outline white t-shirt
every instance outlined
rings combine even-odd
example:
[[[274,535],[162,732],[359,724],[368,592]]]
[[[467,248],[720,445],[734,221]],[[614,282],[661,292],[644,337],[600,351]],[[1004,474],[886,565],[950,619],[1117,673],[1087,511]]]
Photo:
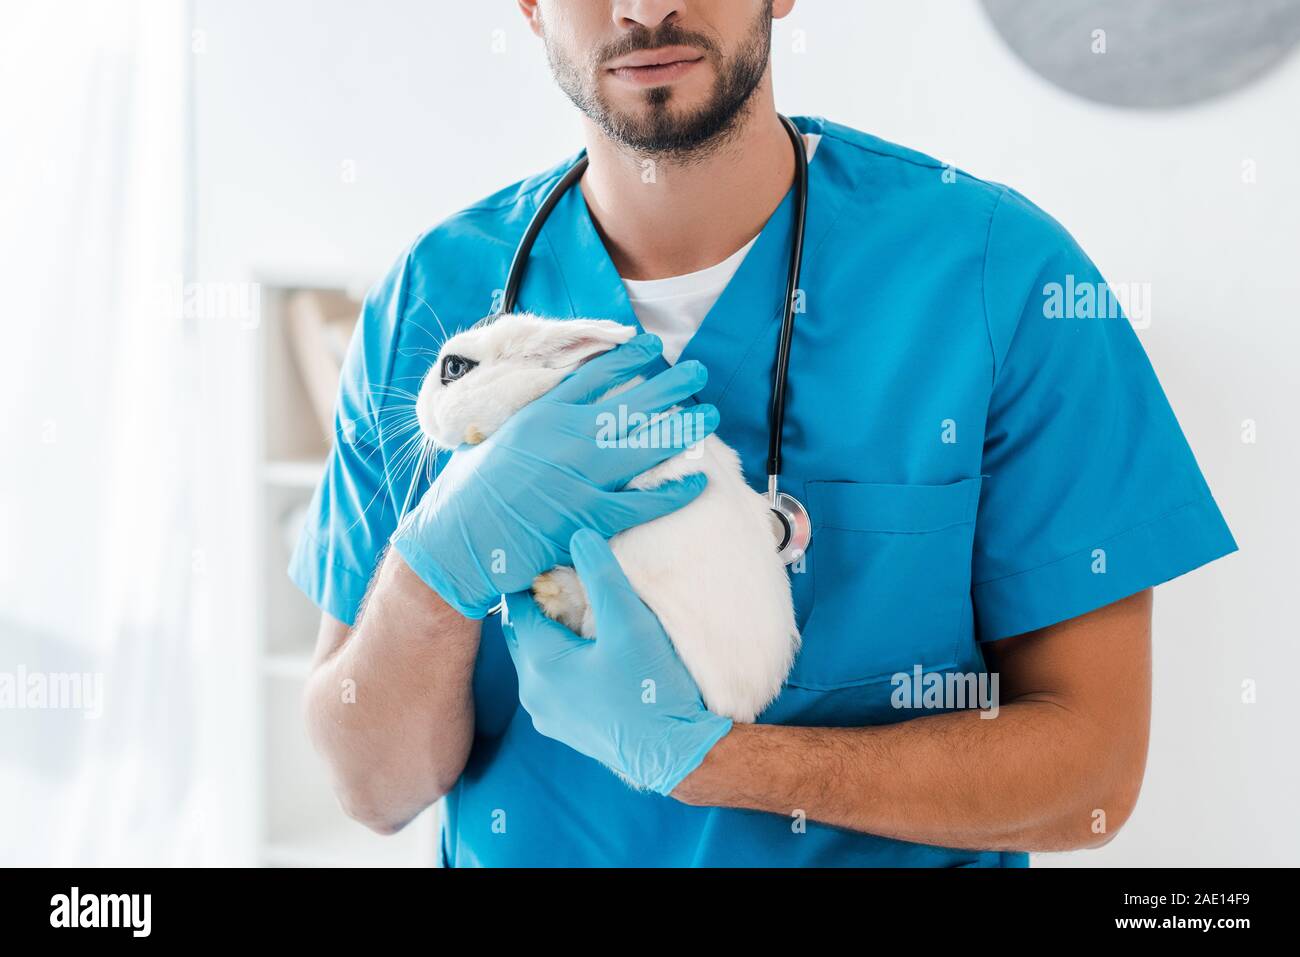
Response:
[[[669,364],[675,363],[733,277],[759,237],[755,237],[722,262],[702,270],[679,276],[653,280],[623,280],[630,303],[640,323],[645,330],[659,336],[663,342],[663,355]],[[820,134],[806,135],[808,157],[811,162],[820,140]]]

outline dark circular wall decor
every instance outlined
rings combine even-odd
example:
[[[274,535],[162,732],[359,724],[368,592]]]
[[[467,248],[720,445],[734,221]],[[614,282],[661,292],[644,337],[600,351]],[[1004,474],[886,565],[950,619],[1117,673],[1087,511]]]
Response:
[[[1070,92],[1096,102],[1132,108],[1159,109],[1192,104],[1245,87],[1282,62],[1300,41],[1300,0],[980,0],[997,30],[1016,54],[1045,79]]]

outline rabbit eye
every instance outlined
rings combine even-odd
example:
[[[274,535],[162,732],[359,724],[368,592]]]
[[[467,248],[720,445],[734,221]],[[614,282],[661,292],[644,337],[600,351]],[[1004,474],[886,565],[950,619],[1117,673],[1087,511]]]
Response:
[[[450,355],[443,358],[441,373],[441,381],[444,386],[461,378],[480,363],[458,355]]]

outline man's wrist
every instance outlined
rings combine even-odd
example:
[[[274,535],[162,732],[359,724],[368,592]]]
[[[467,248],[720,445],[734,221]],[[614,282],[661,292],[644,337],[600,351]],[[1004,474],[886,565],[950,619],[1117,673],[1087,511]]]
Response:
[[[671,792],[670,796],[684,804],[695,806],[714,806],[720,803],[718,797],[723,792],[720,784],[737,765],[735,760],[745,747],[745,741],[752,736],[755,726],[736,723],[710,749],[699,766],[682,780]]]
[[[686,757],[684,761],[679,762],[668,778],[651,787],[658,793],[672,796],[683,780],[693,774],[721,740],[729,734],[733,726],[733,719],[703,711],[698,721],[692,723],[691,731],[679,731],[674,749]]]
[[[406,538],[394,536],[390,543],[391,549],[413,575],[457,614],[477,622],[485,618],[496,600],[485,604],[477,599],[465,596],[465,589],[456,588],[445,569],[428,557],[421,548]]]
[[[482,620],[495,604],[500,595],[494,595],[485,602],[481,598],[467,595],[468,589],[457,587],[444,567],[431,559],[421,547],[405,536],[395,533],[390,543],[393,550],[416,576],[446,604],[464,617],[473,620]]]

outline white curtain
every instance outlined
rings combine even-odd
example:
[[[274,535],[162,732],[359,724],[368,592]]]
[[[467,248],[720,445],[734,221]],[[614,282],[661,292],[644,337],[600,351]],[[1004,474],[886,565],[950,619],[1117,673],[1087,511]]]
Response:
[[[0,290],[3,296],[0,397],[0,693],[0,783],[0,864],[172,864],[196,862],[200,847],[194,747],[196,683],[200,681],[191,616],[194,582],[204,563],[193,537],[195,335],[176,309],[180,285],[192,272],[189,169],[190,30],[188,0],[30,0],[5,3],[0,32]],[[80,698],[68,692],[80,676]]]

